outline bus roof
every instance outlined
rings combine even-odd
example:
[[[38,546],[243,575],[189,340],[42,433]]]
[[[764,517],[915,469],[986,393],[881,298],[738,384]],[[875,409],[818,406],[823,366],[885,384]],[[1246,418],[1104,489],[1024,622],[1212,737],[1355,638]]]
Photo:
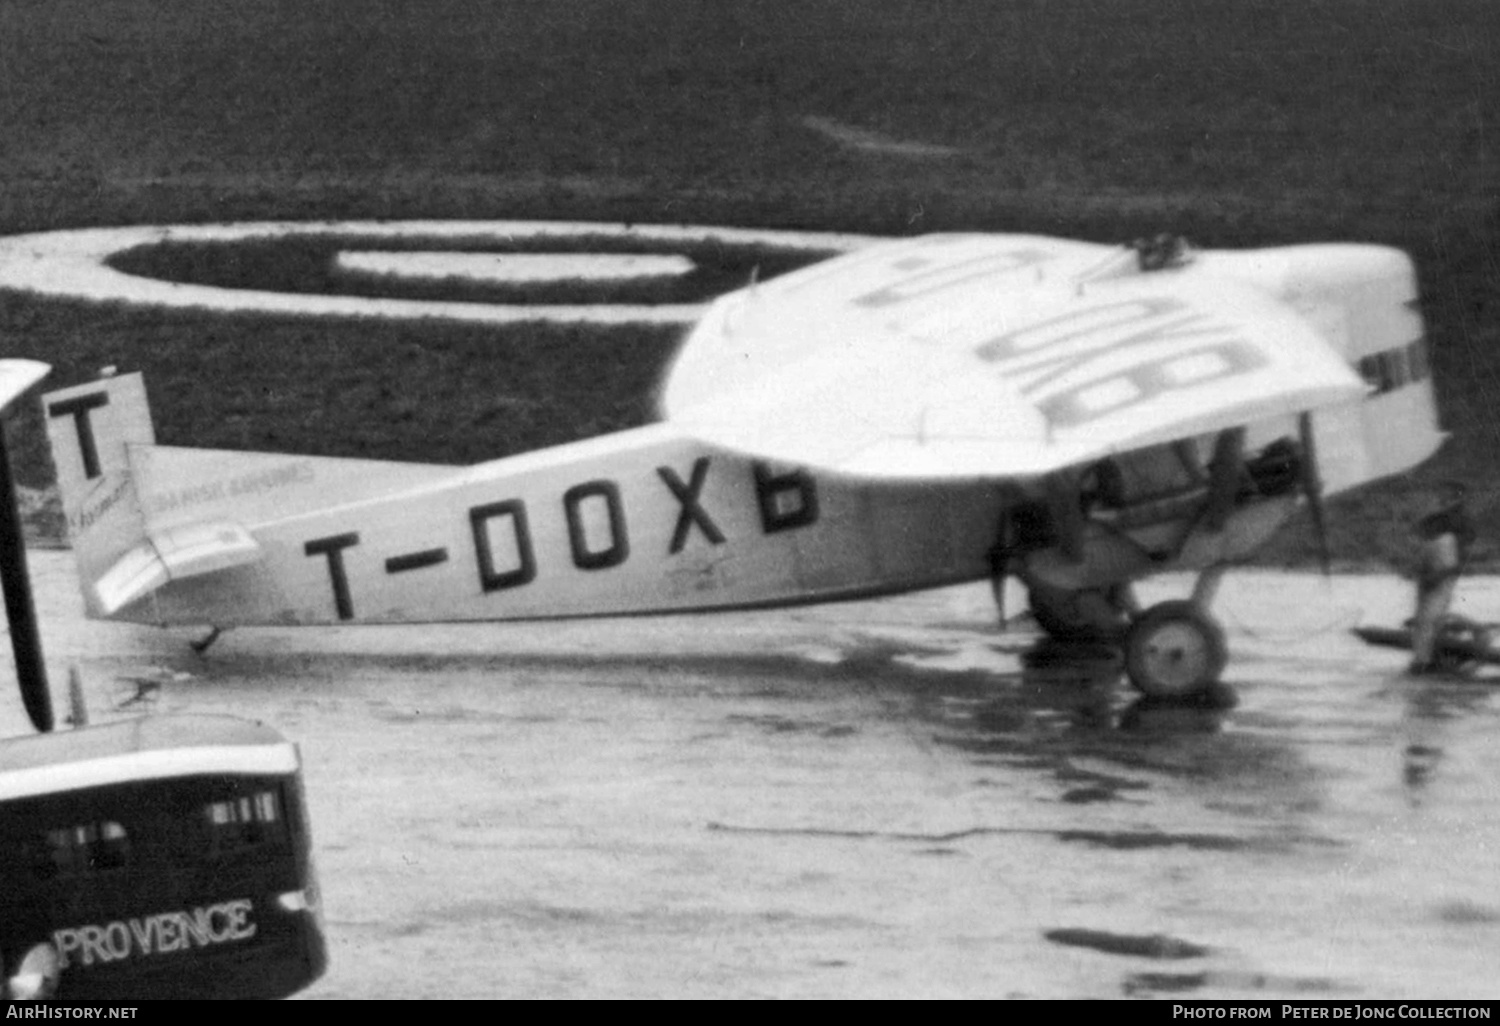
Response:
[[[38,796],[139,780],[206,775],[280,774],[296,771],[299,763],[296,747],[267,725],[228,717],[201,716],[141,717],[106,725],[0,740],[0,800]]]

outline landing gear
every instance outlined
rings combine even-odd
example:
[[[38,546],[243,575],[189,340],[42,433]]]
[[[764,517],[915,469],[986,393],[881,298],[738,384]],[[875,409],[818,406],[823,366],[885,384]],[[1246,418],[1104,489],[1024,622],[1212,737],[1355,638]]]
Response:
[[[1131,683],[1146,696],[1154,698],[1183,698],[1203,693],[1217,683],[1229,657],[1223,629],[1195,603],[1190,601],[1168,601],[1148,608],[1128,629],[1124,643],[1125,669]]]
[[[1028,602],[1034,619],[1050,638],[1064,642],[1119,642],[1128,630],[1133,610],[1128,591],[1121,587],[1075,590],[1055,587],[1033,580],[1027,587]]]
[[[1075,591],[1051,586],[1039,581],[1028,581],[1028,593],[1034,617],[1051,639],[1068,644],[1103,643],[1118,647],[1122,653],[1125,672],[1133,687],[1149,698],[1178,700],[1206,695],[1217,685],[1229,658],[1225,633],[1208,611],[1225,568],[1214,567],[1204,570],[1196,582],[1191,599],[1166,601],[1142,610],[1128,585]]]
[[[208,650],[220,636],[223,629],[214,625],[206,635],[189,643],[193,651],[200,656],[205,654]]]

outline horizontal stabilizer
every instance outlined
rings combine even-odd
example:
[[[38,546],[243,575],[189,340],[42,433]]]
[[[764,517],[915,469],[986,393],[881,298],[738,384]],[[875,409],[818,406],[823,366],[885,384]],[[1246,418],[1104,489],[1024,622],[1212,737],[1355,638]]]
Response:
[[[48,373],[50,369],[49,365],[36,361],[21,359],[0,359],[0,413],[8,408],[14,401]]]
[[[192,523],[149,532],[145,541],[126,552],[95,584],[96,593],[105,615],[110,615],[139,600],[172,580],[208,574],[258,561],[261,555],[260,546],[244,527],[230,520]]]

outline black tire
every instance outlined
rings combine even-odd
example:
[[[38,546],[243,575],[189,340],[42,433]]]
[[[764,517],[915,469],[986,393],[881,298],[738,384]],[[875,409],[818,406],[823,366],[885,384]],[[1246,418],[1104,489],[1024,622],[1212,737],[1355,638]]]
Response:
[[[1125,641],[1126,672],[1133,686],[1149,697],[1175,699],[1199,695],[1216,684],[1227,663],[1228,651],[1223,628],[1189,601],[1167,601],[1151,607],[1131,626]]]

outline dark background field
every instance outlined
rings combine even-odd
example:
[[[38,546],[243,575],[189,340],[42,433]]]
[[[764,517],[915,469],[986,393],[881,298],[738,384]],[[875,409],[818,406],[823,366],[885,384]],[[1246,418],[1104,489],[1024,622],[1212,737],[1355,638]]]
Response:
[[[0,25],[0,234],[94,225],[281,218],[557,218],[804,228],[902,234],[941,230],[1033,231],[1108,241],[1169,229],[1212,247],[1336,240],[1387,242],[1412,252],[1420,268],[1441,398],[1454,443],[1419,475],[1337,503],[1335,544],[1340,563],[1367,564],[1401,548],[1402,525],[1430,481],[1459,475],[1472,483],[1486,523],[1480,558],[1500,564],[1498,296],[1500,292],[1499,4],[1489,0],[1029,0],[983,2],[622,0],[2,0]],[[636,423],[651,415],[650,388],[677,339],[667,329],[447,328],[192,316],[48,302],[0,293],[0,351],[53,361],[59,385],[109,363],[147,371],[164,442],[464,462]],[[19,424],[22,480],[39,486],[49,474],[31,426]],[[950,150],[858,148],[829,135],[827,125]],[[1269,558],[1305,560],[1312,550],[1305,529],[1287,533]]]

